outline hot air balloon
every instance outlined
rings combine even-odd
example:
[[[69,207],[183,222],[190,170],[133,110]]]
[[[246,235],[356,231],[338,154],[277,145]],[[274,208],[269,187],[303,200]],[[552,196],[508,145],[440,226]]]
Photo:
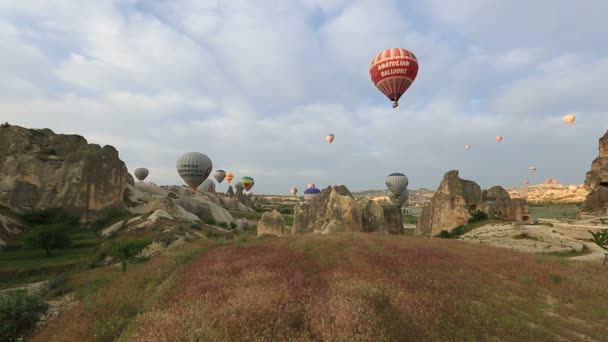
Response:
[[[334,134],[327,134],[325,138],[328,143],[331,144],[334,140],[335,137]]]
[[[471,145],[469,144],[468,144],[465,146],[466,150],[470,150],[471,149]]]
[[[528,186],[529,185],[529,181],[527,180],[525,180],[524,183],[525,186]]]
[[[225,180],[226,180],[229,185],[232,180],[234,176],[233,173],[229,172],[227,174],[226,172]]]
[[[220,183],[224,180],[226,176],[226,172],[223,170],[217,170],[215,171],[214,172],[214,177],[218,183]]]
[[[533,166],[529,168],[529,170],[531,173],[535,173],[536,171],[536,167]]]
[[[500,142],[503,140],[503,136],[501,135],[497,135],[496,138],[497,141]]]
[[[298,190],[296,189],[298,188],[292,188],[291,187],[290,192],[294,197],[296,195]]]
[[[570,126],[573,124],[576,119],[576,116],[572,114],[566,114],[562,119],[562,121],[566,123]]]
[[[586,189],[585,184],[579,184],[579,188],[581,189],[585,189],[585,187]]]
[[[194,191],[203,181],[207,179],[211,172],[212,168],[212,162],[210,158],[202,153],[194,152],[189,152],[181,156],[176,162],[176,166],[178,173],[188,186]]]
[[[552,179],[551,182],[551,184],[557,184],[557,183],[556,179]]]
[[[319,189],[315,188],[307,188],[304,192],[304,198],[307,202],[308,201],[312,200],[315,196],[321,192]]]
[[[209,178],[204,181],[201,184],[198,188],[198,191],[205,192],[215,193],[215,182],[211,179]]]
[[[385,181],[387,187],[391,193],[395,196],[399,196],[407,187],[409,182],[407,176],[401,173],[393,173],[388,175]]]
[[[547,179],[546,177],[545,183],[548,184],[552,184],[553,181],[552,178],[548,177]]]
[[[392,201],[395,206],[399,207],[404,206],[402,205],[406,203],[409,198],[409,192],[406,188],[405,190],[403,190],[399,196],[395,196],[392,194],[390,194],[391,201]]]
[[[317,186],[313,183],[311,183],[307,185],[307,188],[310,189],[314,188]]]
[[[235,190],[238,191],[242,191],[244,189],[243,185],[240,180],[235,183]]]
[[[393,102],[393,108],[398,107],[398,101],[416,79],[419,67],[417,57],[411,52],[402,48],[392,48],[383,51],[376,55],[371,62],[369,69],[371,80],[378,89]]]
[[[567,188],[573,193],[574,193],[578,190],[578,186],[576,185],[571,185]]]
[[[246,176],[241,178],[241,182],[245,190],[249,191],[253,186],[254,184],[254,179],[251,177]]]
[[[136,178],[140,181],[143,181],[149,174],[149,173],[148,169],[144,168],[137,168],[134,170],[134,174]]]

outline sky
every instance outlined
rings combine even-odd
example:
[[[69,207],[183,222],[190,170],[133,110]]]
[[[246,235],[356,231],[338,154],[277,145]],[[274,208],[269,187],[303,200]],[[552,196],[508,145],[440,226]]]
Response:
[[[309,182],[320,188],[344,183],[351,191],[385,189],[385,176],[396,171],[408,175],[410,189],[436,189],[446,171],[460,169],[460,176],[483,186],[522,187],[524,179],[537,184],[549,176],[563,184],[582,183],[593,159],[598,156],[598,140],[608,129],[608,47],[606,43],[608,0],[569,1],[561,0],[424,0],[230,0],[109,0],[91,1],[69,0],[2,0],[0,10],[0,121],[30,128],[51,128],[55,133],[83,135],[90,143],[115,146],[130,172],[141,166],[151,170],[146,181],[162,184],[182,184],[174,163],[184,152],[201,152],[212,158],[213,168],[234,172],[235,177],[250,176],[255,178],[254,193],[288,194],[291,186],[303,190]],[[377,52],[394,47],[407,48],[418,57],[420,72],[396,108],[370,81],[369,64]],[[571,127],[560,120],[568,112],[578,117]],[[332,145],[324,140],[327,133],[336,134]],[[531,165],[538,167],[535,175],[527,171]],[[494,138],[499,134],[505,137],[499,144]],[[218,192],[227,189],[224,183],[217,186]]]

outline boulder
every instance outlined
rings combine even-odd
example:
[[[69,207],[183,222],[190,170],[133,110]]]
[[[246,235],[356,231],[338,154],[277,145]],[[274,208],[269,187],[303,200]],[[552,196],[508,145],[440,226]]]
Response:
[[[240,231],[248,230],[249,227],[248,220],[241,218],[236,220],[236,229]]]
[[[173,201],[178,205],[182,207],[189,212],[194,214],[204,222],[211,220],[215,221],[217,223],[224,223],[228,224],[234,221],[234,219],[230,213],[224,208],[214,203],[202,201],[196,198],[183,197]]]
[[[388,205],[383,208],[383,212],[385,221],[386,229],[389,234],[404,234],[403,218],[401,208],[393,205]]]
[[[344,185],[340,186],[329,187],[323,190],[309,202],[296,207],[294,211],[294,219],[293,223],[292,234],[298,233],[302,234],[315,233],[327,233],[343,231],[360,232],[364,231],[363,224],[362,212],[358,204],[348,189]]]
[[[230,198],[234,197],[235,194],[232,186],[230,184],[226,193]]]
[[[437,191],[429,203],[423,210],[416,226],[414,235],[421,236],[436,236],[443,230],[449,231],[468,222],[476,211],[483,211],[491,218],[526,221],[530,218],[529,210],[526,201],[522,199],[511,199],[507,191],[499,186],[491,188],[482,192],[480,186],[472,181],[460,179],[458,170],[453,170],[446,173]]]
[[[125,226],[126,225],[126,221],[120,221],[116,223],[107,228],[104,229],[101,233],[101,234],[103,237],[107,237],[111,235],[113,233],[119,230]]]
[[[199,222],[200,220],[196,215],[187,211],[182,207],[173,201],[179,201],[180,199],[176,200],[166,197],[164,198],[158,199],[148,203],[148,204],[128,209],[135,214],[144,214],[151,213],[157,210],[161,210],[169,214],[175,219],[181,220],[189,222]]]
[[[133,185],[133,179],[129,174],[124,162],[120,160],[116,149],[109,145],[102,147],[96,144],[88,144],[83,136],[56,134],[48,129],[27,129],[19,126],[3,125],[0,129],[0,204],[19,213],[50,208],[61,208],[71,214],[81,216],[87,215],[92,216],[111,208],[124,208],[123,202],[128,184]]]
[[[271,211],[273,212],[265,212],[262,216],[260,220],[257,225],[257,234],[258,236],[266,234],[271,235],[275,235],[279,236],[285,234],[284,220],[281,214],[276,210]]]
[[[585,185],[590,191],[582,205],[580,212],[581,214],[594,215],[605,214],[608,210],[608,130],[599,140],[599,156],[592,162],[591,169],[586,175]]]
[[[368,232],[385,232],[387,229],[385,222],[384,210],[380,204],[376,201],[368,200],[368,202],[364,209],[362,213],[363,217],[363,231]]]

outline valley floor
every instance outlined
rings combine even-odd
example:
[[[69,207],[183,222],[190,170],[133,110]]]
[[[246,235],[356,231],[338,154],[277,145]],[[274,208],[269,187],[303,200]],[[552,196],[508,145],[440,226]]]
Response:
[[[76,294],[79,304],[67,309],[30,339],[34,341],[83,341],[87,340],[156,341],[258,341],[281,340],[319,341],[349,340],[376,341],[442,341],[451,340],[552,341],[605,340],[608,333],[608,269],[599,263],[574,261],[559,256],[537,255],[454,240],[358,233],[340,233],[332,235],[319,235],[254,238],[225,243],[198,241],[134,266],[125,274],[112,267],[93,269],[72,280],[75,287],[90,289]]]

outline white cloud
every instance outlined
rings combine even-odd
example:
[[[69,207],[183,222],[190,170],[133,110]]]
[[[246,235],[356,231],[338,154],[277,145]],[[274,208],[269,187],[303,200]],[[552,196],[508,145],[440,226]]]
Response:
[[[565,182],[580,183],[597,151],[597,139],[608,126],[608,60],[595,32],[590,32],[591,22],[601,26],[595,13],[580,14],[579,25],[569,25],[567,35],[555,23],[573,17],[576,12],[559,4],[550,7],[557,13],[545,14],[535,3],[519,14],[522,3],[463,1],[459,6],[435,0],[430,7],[401,6],[399,0],[271,1],[110,1],[86,3],[66,0],[46,4],[35,0],[0,3],[0,120],[35,128],[48,127],[59,133],[79,133],[93,143],[114,145],[131,170],[142,165],[151,169],[150,180],[160,184],[181,182],[174,170],[174,163],[181,153],[198,150],[211,156],[215,167],[256,178],[255,193],[286,193],[291,186],[345,184],[354,190],[384,187],[383,179],[387,173],[401,171],[409,175],[411,187],[435,188],[446,171],[453,169],[485,186],[521,184],[531,163],[538,167],[538,181],[550,176]],[[396,110],[372,84],[367,70],[372,57],[383,49],[398,46],[409,48],[420,58],[420,74]],[[570,128],[559,120],[565,112],[577,112],[576,124]],[[334,133],[337,139],[330,145],[323,139],[327,133]],[[493,4],[504,16],[488,16]],[[421,25],[420,12],[429,16],[427,25]],[[495,134],[505,135],[502,144],[494,140]]]

